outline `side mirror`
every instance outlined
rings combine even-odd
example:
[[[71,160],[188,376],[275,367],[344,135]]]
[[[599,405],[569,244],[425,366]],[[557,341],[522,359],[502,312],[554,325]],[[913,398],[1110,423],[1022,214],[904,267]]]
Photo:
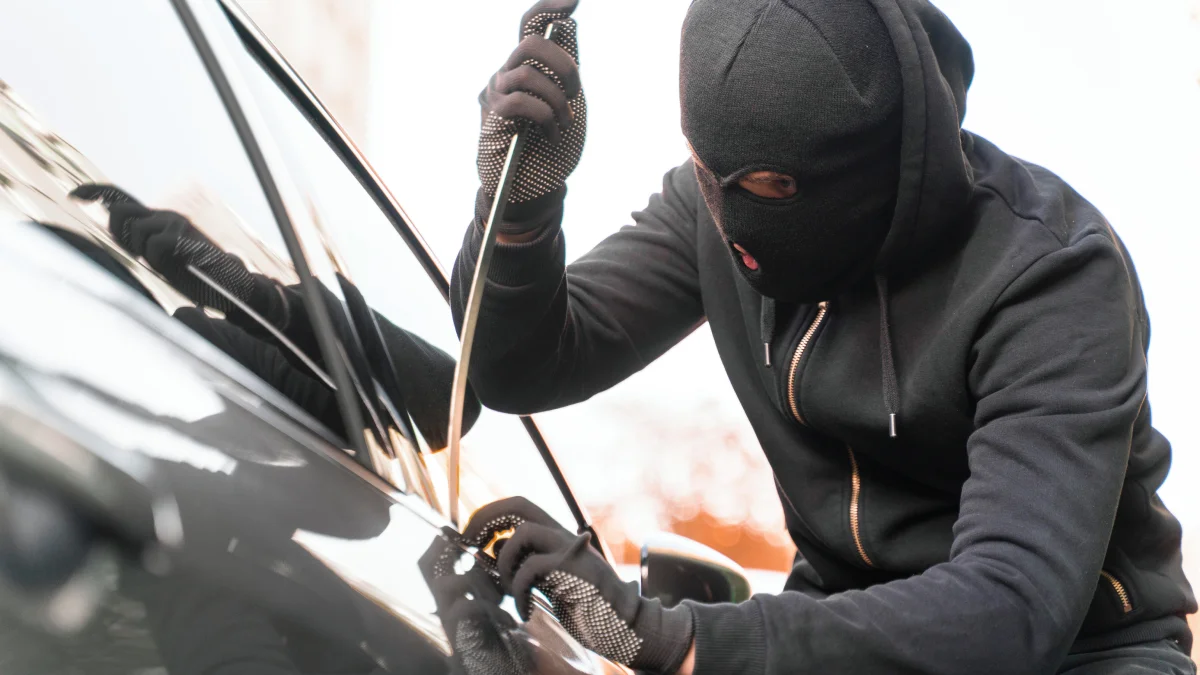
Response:
[[[743,602],[751,597],[751,586],[743,569],[733,561],[704,545],[682,536],[664,532],[651,535],[642,546],[640,559],[641,591],[642,596],[657,598],[667,607],[675,606],[684,599],[703,603]]]

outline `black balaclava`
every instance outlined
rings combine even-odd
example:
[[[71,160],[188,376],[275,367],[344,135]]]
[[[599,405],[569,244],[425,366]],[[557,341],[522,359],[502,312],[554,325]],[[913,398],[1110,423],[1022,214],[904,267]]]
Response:
[[[887,29],[868,0],[694,0],[685,21],[681,49],[681,95],[683,131],[692,148],[703,197],[739,269],[758,292],[771,299],[798,302],[826,301],[871,270],[891,222],[899,179],[902,87],[898,62]],[[775,171],[795,178],[799,193],[787,199],[763,199],[737,186],[739,179],[755,171]],[[758,270],[751,270],[733,248],[737,243],[758,261]]]

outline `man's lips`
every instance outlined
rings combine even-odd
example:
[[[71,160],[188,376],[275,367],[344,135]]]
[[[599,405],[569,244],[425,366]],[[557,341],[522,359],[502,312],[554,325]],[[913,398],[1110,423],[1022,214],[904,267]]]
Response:
[[[738,244],[733,244],[733,247],[741,257],[742,262],[749,270],[753,271],[758,270],[759,265],[756,259],[748,252]]]

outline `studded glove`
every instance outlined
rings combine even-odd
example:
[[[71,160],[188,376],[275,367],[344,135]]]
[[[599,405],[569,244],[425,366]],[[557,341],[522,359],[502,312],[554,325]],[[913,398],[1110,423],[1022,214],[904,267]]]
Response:
[[[446,527],[417,563],[433,596],[439,617],[454,653],[454,671],[463,675],[522,675],[535,671],[535,665],[526,645],[519,639],[512,638],[518,627],[512,617],[499,607],[504,594],[487,567],[481,563],[461,574],[455,571],[454,564],[463,554],[463,549],[455,544],[460,540],[456,532]]]
[[[193,266],[231,295],[248,304],[254,300],[257,279],[238,258],[219,249],[184,216],[171,211],[150,209],[119,188],[110,185],[84,184],[72,191],[71,196],[88,201],[101,201],[109,210],[109,229],[116,242],[132,255],[143,257],[149,265],[175,287],[199,305],[207,306],[227,314],[235,310],[235,305],[210,285],[188,269]]]
[[[479,97],[483,115],[477,162],[482,187],[479,207],[489,208],[498,188],[502,170],[512,138],[522,126],[528,125],[530,135],[515,177],[504,223],[497,224],[506,234],[517,234],[535,229],[540,222],[538,216],[559,206],[565,194],[565,182],[580,160],[586,136],[586,102],[579,75],[576,24],[570,17],[579,0],[541,0],[524,15],[520,44]],[[550,41],[543,35],[551,23],[555,24],[555,33]]]
[[[498,546],[497,565],[502,584],[514,598],[520,615],[528,619],[532,592],[536,588],[550,601],[556,618],[581,645],[610,660],[636,669],[655,673],[674,674],[680,667],[692,643],[693,629],[692,612],[685,606],[666,610],[658,600],[640,597],[636,582],[623,582],[612,568],[590,545],[590,535],[575,535],[560,526],[543,511],[527,500],[517,497],[496,502],[479,509],[463,531],[468,542],[490,540],[496,533],[515,528],[512,537]]]

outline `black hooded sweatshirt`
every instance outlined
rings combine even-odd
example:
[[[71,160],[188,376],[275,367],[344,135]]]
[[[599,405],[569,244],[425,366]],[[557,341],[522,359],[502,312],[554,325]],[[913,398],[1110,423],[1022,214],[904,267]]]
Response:
[[[1152,427],[1145,378],[1150,323],[1129,255],[1104,216],[1052,172],[1010,156],[961,126],[973,68],[969,46],[945,16],[924,0],[871,0],[888,28],[901,70],[903,90],[900,187],[893,220],[879,256],[882,284],[869,277],[820,304],[779,305],[776,325],[764,332],[761,299],[738,270],[703,201],[691,161],[667,173],[662,192],[624,228],[566,267],[561,207],[546,216],[545,230],[532,243],[498,246],[480,317],[471,379],[484,405],[524,415],[581,402],[643,368],[707,319],[725,368],[773,469],[789,530],[799,552],[785,592],[735,605],[694,605],[697,673],[1054,673],[1067,654],[1169,638],[1190,650],[1191,636],[1183,616],[1197,607],[1181,566],[1181,527],[1156,495],[1170,465],[1170,443]],[[488,204],[482,196],[454,271],[452,300],[460,323]]]

